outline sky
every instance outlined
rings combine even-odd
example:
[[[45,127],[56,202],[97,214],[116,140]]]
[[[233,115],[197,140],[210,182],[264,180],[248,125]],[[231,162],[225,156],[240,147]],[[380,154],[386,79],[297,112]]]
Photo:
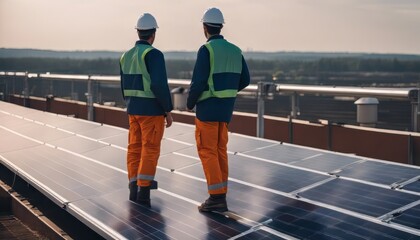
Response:
[[[222,33],[226,39],[236,44],[244,51],[267,51],[355,52],[420,54],[420,0],[414,0],[122,0],[0,0],[0,48],[26,48],[56,50],[97,50],[124,51],[132,47],[137,39],[135,25],[139,16],[146,11],[154,15],[159,25],[154,46],[163,51],[196,51],[206,41],[200,21],[205,10],[210,7],[218,7],[224,13],[225,23]]]

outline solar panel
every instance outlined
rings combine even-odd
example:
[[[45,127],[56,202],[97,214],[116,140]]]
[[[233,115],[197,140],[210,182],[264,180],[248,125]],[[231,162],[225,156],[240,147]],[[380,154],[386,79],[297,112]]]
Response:
[[[419,185],[420,168],[292,145],[230,133],[228,146],[230,171],[228,201],[230,210],[236,214],[236,220],[216,214],[202,214],[197,211],[197,206],[208,197],[207,187],[195,145],[194,126],[176,123],[165,131],[156,177],[159,182],[159,189],[152,192],[152,208],[146,208],[129,201],[128,196],[126,165],[127,130],[38,111],[0,102],[0,162],[20,176],[56,203],[65,207],[67,211],[106,238],[149,239],[225,239],[229,238],[248,239],[420,239],[419,215],[420,199]]]
[[[191,125],[184,124],[180,124],[178,123],[176,128],[171,128],[173,127],[167,128],[165,128],[165,137],[170,138],[174,136],[180,136],[187,133],[194,133],[195,129],[195,127]]]
[[[32,124],[28,121],[22,118],[20,118],[13,116],[7,115],[3,113],[2,115],[1,113],[1,125],[5,127],[16,128],[24,126],[32,126]]]
[[[296,166],[300,166],[306,168],[324,172],[333,172],[334,170],[338,170],[355,163],[361,160],[359,159],[343,155],[344,154],[335,154],[323,152],[317,154],[312,157],[305,158],[301,160],[290,163]]]
[[[83,155],[89,158],[94,159],[100,159],[100,162],[121,169],[125,169],[126,167],[126,163],[125,159],[127,154],[125,150],[118,148],[109,146],[105,146],[98,149],[92,150],[84,153]]]
[[[179,150],[175,153],[185,155],[191,157],[193,157],[199,159],[199,158],[196,146],[192,146],[181,150]]]
[[[412,183],[408,184],[401,188],[403,189],[416,192],[420,193],[420,179]]]
[[[191,145],[187,143],[176,142],[165,139],[163,139],[161,143],[161,155],[167,154],[170,153],[184,149],[189,148]]]
[[[388,163],[372,161],[366,161],[361,163],[353,165],[343,169],[339,174],[341,176],[349,177],[372,182],[381,184],[390,185],[410,179],[414,177],[419,176],[419,169],[415,168],[408,168],[405,166]]]
[[[271,146],[261,149],[257,149],[245,152],[247,155],[265,159],[269,159],[275,161],[284,163],[288,163],[298,161],[316,156],[319,152],[315,150],[302,148],[298,148],[294,147],[284,144],[279,144]]]
[[[349,210],[375,217],[379,217],[395,209],[397,209],[420,199],[420,196],[379,187],[351,181],[339,179],[334,180],[300,193],[298,194],[303,197]]]
[[[100,127],[100,125],[96,123],[82,121],[81,123],[75,122],[70,123],[65,125],[60,126],[60,128],[74,133],[80,133]]]
[[[324,180],[331,177],[330,176],[322,175],[302,170],[274,164],[254,159],[248,157],[229,154],[229,170],[231,178],[257,185],[284,192],[291,192],[301,188]],[[204,178],[204,176],[201,165],[195,165],[188,168],[182,169],[181,172],[194,176]]]
[[[106,139],[107,138],[117,136],[121,134],[127,135],[127,132],[123,130],[120,128],[113,127],[105,125],[98,127],[81,132],[81,133],[84,136],[98,140]]]
[[[171,153],[162,156],[159,158],[158,163],[161,167],[173,170],[178,170],[183,168],[187,168],[194,164],[197,165],[199,164],[201,167],[201,163],[200,160],[192,157],[189,157],[181,155]]]
[[[2,140],[0,146],[0,153],[19,150],[20,149],[24,149],[30,147],[36,146],[40,144],[29,139],[23,137],[14,133],[1,128],[0,131],[0,135]]]
[[[69,117],[61,115],[54,114],[46,112],[42,112],[38,111],[39,112],[30,112],[24,115],[25,119],[29,119],[41,123],[59,128],[66,125],[72,124],[76,121],[81,121],[78,119],[76,119],[72,117]]]
[[[101,141],[103,141],[107,143],[112,144],[125,149],[127,147],[128,143],[128,132],[126,129],[125,133],[122,133],[117,135],[104,138],[101,139]]]
[[[67,138],[56,140],[49,142],[51,144],[55,146],[63,148],[76,153],[82,153],[90,151],[101,148],[107,146],[103,143],[102,143],[79,137],[80,136],[72,136]]]
[[[167,137],[167,139],[179,141],[190,144],[190,145],[194,145],[196,144],[195,139],[195,134],[193,130],[191,129],[184,129],[189,131],[188,132],[184,132],[177,135],[169,135],[169,138],[166,133],[166,128],[165,130],[165,140]]]
[[[396,214],[395,218],[390,221],[396,223],[403,225],[414,228],[415,229],[419,229],[420,231],[420,205],[418,205],[400,213]]]
[[[49,132],[50,128],[44,125],[36,124],[29,124],[21,126],[15,129],[16,132],[27,137],[34,138],[35,138],[40,141],[44,142],[48,142],[65,138],[70,137],[73,135],[71,134],[66,132],[60,131],[50,131]]]
[[[230,133],[228,136],[229,141],[228,142],[228,151],[233,152],[243,152],[255,149],[257,149],[279,144],[277,142],[271,141],[270,140],[253,138],[246,136]]]

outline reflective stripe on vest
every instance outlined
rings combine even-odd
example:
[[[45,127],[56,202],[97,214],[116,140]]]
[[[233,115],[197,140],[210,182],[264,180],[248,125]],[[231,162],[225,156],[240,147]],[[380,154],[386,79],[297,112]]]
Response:
[[[214,39],[203,45],[208,49],[210,57],[210,72],[208,82],[209,90],[202,93],[197,101],[201,101],[212,97],[223,98],[227,98],[236,97],[238,89],[229,89],[215,90],[214,82],[213,78],[214,74],[223,73],[234,73],[241,74],[242,70],[242,54],[240,49],[236,46],[230,43],[224,39]],[[229,79],[222,79],[225,81],[229,81]]]
[[[129,75],[140,75],[142,80],[143,89],[128,89],[124,86],[123,93],[124,91],[124,96],[129,97],[155,98],[155,96],[151,90],[150,91],[151,79],[147,69],[145,62],[145,55],[154,48],[149,45],[142,44],[138,44],[127,52],[122,55],[120,62],[122,73],[122,81],[127,81]]]

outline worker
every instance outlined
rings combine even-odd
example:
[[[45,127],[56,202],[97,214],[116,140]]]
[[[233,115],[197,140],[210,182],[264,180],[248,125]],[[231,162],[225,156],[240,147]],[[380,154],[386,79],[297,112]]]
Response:
[[[227,153],[228,133],[228,124],[231,120],[237,93],[250,84],[250,78],[248,68],[241,51],[238,47],[224,39],[220,33],[224,23],[224,18],[222,12],[217,8],[209,8],[204,14],[202,19],[204,34],[207,39],[207,43],[200,47],[194,69],[187,102],[187,107],[190,111],[196,108],[195,126],[196,125],[195,135],[198,153],[202,164],[208,187],[209,198],[202,204],[198,208],[200,212],[216,211],[221,212],[228,211],[226,198],[228,178],[228,157]]]
[[[123,96],[126,102],[129,122],[129,126],[127,156],[127,164],[129,184],[129,200],[133,201],[146,206],[151,206],[150,199],[150,189],[157,189],[157,183],[154,179],[158,160],[160,153],[160,147],[166,120],[166,127],[170,127],[173,120],[171,114],[173,107],[168,84],[164,57],[162,52],[152,46],[156,36],[157,23],[154,17],[148,13],[144,13],[139,17],[136,27],[139,39],[131,49],[123,54],[120,60],[121,88]]]

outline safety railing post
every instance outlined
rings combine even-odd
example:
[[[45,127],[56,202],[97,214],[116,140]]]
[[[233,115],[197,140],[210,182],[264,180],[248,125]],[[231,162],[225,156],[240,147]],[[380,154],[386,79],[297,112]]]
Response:
[[[415,130],[413,131],[417,132],[420,132],[420,125],[419,121],[420,115],[420,88],[418,88],[417,91],[417,113],[416,111],[415,116],[414,122]]]
[[[298,95],[295,91],[291,96],[291,112],[290,117],[294,119],[296,119],[299,114],[299,108],[298,99]]]
[[[258,83],[257,94],[257,111],[258,115],[257,120],[257,137],[262,138],[264,137],[264,116],[265,108],[264,97],[265,95],[264,82],[260,82]]]
[[[87,104],[87,117],[89,121],[93,121],[94,119],[93,103],[92,86],[92,82],[90,74],[88,77],[87,94],[86,92]]]
[[[24,98],[24,105],[25,107],[29,107],[29,89],[28,76],[28,72],[25,72],[24,83],[24,88],[23,92]]]
[[[412,117],[411,122],[411,131],[415,132],[419,132],[420,131],[419,124],[420,106],[420,89],[418,89],[417,92],[416,96],[411,98],[411,107],[412,105],[411,112]]]
[[[16,90],[14,89],[16,89],[15,84],[17,80],[16,73],[15,71],[14,73],[14,77],[12,79],[12,94],[16,94]]]

